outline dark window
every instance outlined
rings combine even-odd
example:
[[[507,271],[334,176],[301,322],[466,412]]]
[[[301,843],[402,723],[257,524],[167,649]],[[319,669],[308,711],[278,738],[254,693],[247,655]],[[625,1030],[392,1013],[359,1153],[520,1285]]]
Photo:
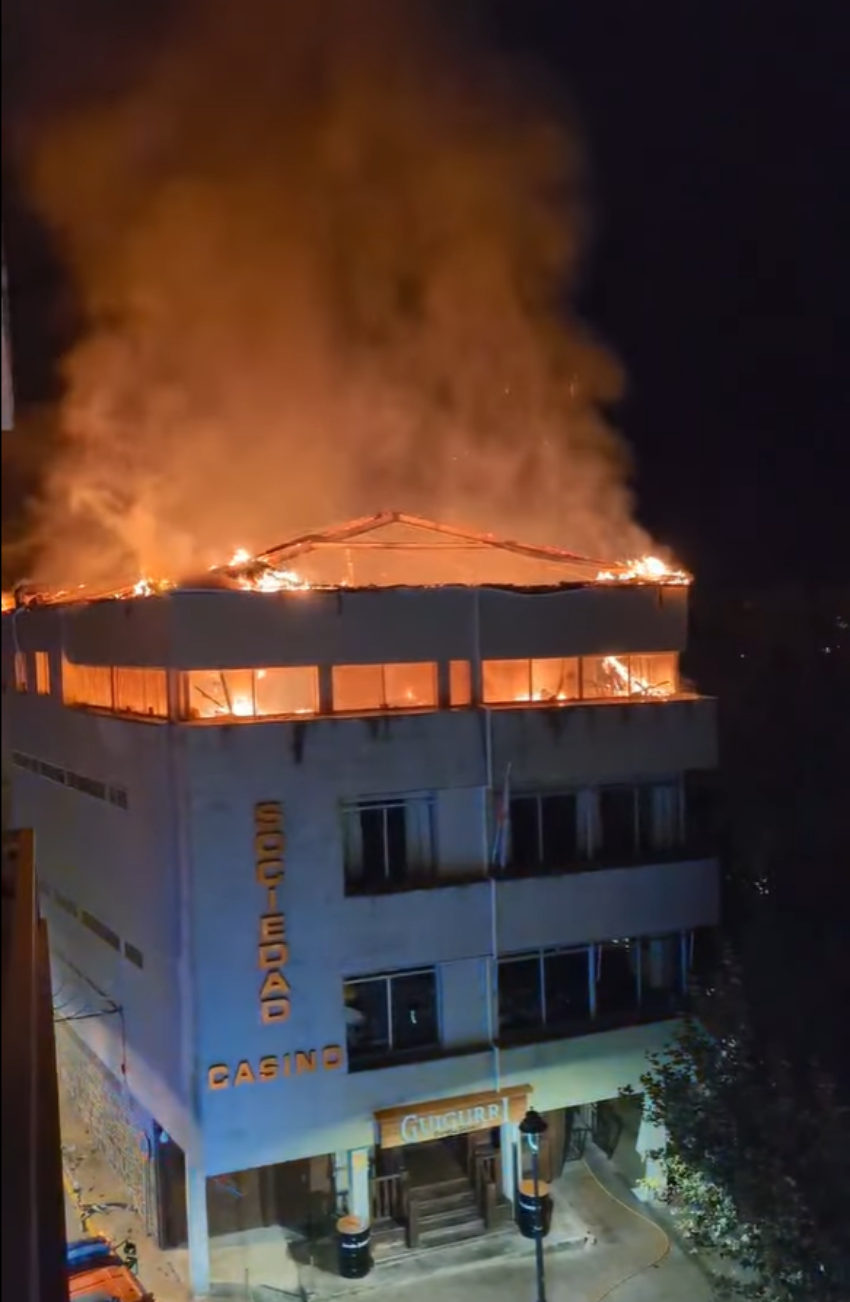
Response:
[[[518,796],[510,801],[511,862],[514,867],[529,869],[545,868],[556,869],[570,866],[579,859],[577,808],[577,796],[572,793],[546,795]]]
[[[589,949],[584,949],[548,953],[544,955],[545,1020],[548,1027],[566,1026],[572,1023],[586,1021],[590,1015],[590,972]]]
[[[439,1043],[435,972],[431,971],[400,975],[390,978],[392,1049],[401,1052],[433,1046]]]
[[[81,910],[79,916],[82,923],[102,940],[116,950],[120,950],[120,940],[117,934],[105,924],[85,910]]]
[[[639,942],[640,956],[640,984],[641,1006],[644,1011],[662,1016],[671,1014],[681,1006],[685,988],[684,939],[679,933],[669,936],[643,939]]]
[[[144,960],[142,952],[135,946],[129,942],[124,941],[124,953],[126,958],[141,970],[144,966]]]
[[[639,948],[636,942],[625,940],[605,943],[597,947],[596,1007],[599,1017],[610,1017],[632,1014],[638,1007],[638,976]]]
[[[406,801],[384,802],[367,802],[344,809],[344,853],[346,886],[353,891],[377,891],[396,888],[430,877],[434,870],[433,806],[429,799],[412,799]]]
[[[498,1005],[500,1034],[520,1032],[542,1026],[543,1015],[540,954],[501,961],[498,966]]]
[[[39,771],[41,775],[50,780],[59,784],[65,785],[68,776],[63,769],[43,761],[39,762]]]
[[[410,1055],[439,1046],[439,1024],[437,1004],[436,975],[432,968],[420,971],[373,977],[346,982],[344,987],[349,1067],[355,1070],[389,1057]]]
[[[721,831],[721,813],[719,795],[719,783],[717,774],[711,772],[693,771],[686,775],[685,790],[685,828],[688,843],[693,846],[710,848],[717,845]]]
[[[614,787],[601,790],[599,794],[599,826],[602,856],[607,860],[621,858],[626,861],[634,857],[637,845],[636,789],[629,787]]]

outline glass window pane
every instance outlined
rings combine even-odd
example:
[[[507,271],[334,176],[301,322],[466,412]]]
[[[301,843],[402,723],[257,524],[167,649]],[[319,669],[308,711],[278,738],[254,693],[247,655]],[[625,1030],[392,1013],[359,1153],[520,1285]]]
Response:
[[[353,1063],[360,1059],[384,1055],[389,1051],[390,1045],[388,1010],[388,983],[386,978],[344,983],[344,988],[347,1046],[349,1061]]]
[[[563,867],[575,864],[579,858],[577,810],[577,796],[569,793],[540,797],[540,807],[542,838],[542,857],[544,864],[553,867]]]
[[[520,797],[510,800],[510,827],[511,865],[521,868],[535,868],[541,863],[539,829],[539,802],[537,797]]]
[[[578,658],[559,658],[557,659],[536,659],[531,661],[531,676],[532,698],[536,701],[565,701],[577,699],[579,695]]]
[[[636,942],[625,940],[599,945],[596,987],[596,1005],[598,1015],[611,1017],[632,1014],[637,1009],[637,965],[639,961],[639,950]]]
[[[51,690],[50,673],[50,662],[48,653],[43,651],[36,651],[35,656],[36,690],[37,694],[49,694]]]
[[[632,695],[660,697],[676,694],[678,688],[678,655],[675,651],[649,654],[633,654],[628,657]]]
[[[24,693],[28,691],[28,670],[26,653],[21,651],[15,651],[14,656],[15,686],[16,691]],[[73,679],[73,672],[76,667],[66,661],[63,666],[63,676],[65,680],[65,700],[71,704],[69,693],[71,683]]]
[[[502,1034],[539,1027],[542,1023],[542,1012],[540,966],[540,958],[536,955],[531,957],[500,962],[498,969],[498,993],[499,1029]]]
[[[599,827],[602,857],[607,860],[615,859],[619,857],[626,861],[632,859],[636,851],[636,794],[635,789],[628,787],[602,789],[599,794]]]
[[[264,668],[255,671],[256,712],[258,716],[287,716],[303,714],[316,714],[318,707],[318,671],[315,666]]]
[[[385,703],[387,707],[396,709],[435,708],[437,704],[437,670],[436,663],[414,663],[386,664],[384,670]]]
[[[484,703],[511,703],[529,701],[531,696],[530,660],[485,660],[482,665],[482,695]]]
[[[629,696],[629,673],[627,657],[605,656],[582,657],[582,699],[603,699]]]
[[[363,877],[365,882],[371,884],[382,884],[388,876],[386,811],[382,805],[363,806],[359,811],[359,816],[363,861]]]
[[[589,950],[585,949],[544,955],[544,977],[546,1001],[546,1023],[549,1028],[586,1020],[590,1014],[590,967]]]
[[[471,664],[467,661],[456,660],[449,663],[449,700],[451,706],[466,706],[472,703]]]
[[[392,1050],[401,1051],[438,1045],[439,1040],[435,972],[430,971],[391,977],[392,1025]]]
[[[659,938],[645,939],[640,942],[641,986],[641,1004],[644,1009],[661,1014],[671,1012],[680,1005],[685,986],[682,958],[682,942],[679,934]]]
[[[379,710],[384,708],[384,688],[383,667],[379,665],[363,665],[361,666],[334,666],[332,670],[332,691],[334,711],[355,713]]]

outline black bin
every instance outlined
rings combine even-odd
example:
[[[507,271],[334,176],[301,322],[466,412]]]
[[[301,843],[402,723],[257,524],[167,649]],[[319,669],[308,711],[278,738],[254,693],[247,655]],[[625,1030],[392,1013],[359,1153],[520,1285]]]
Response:
[[[544,1238],[550,1233],[552,1214],[552,1201],[548,1185],[539,1181],[536,1197],[532,1180],[522,1180],[517,1190],[516,1207],[516,1222],[522,1236],[533,1240],[540,1234]]]
[[[345,1216],[337,1222],[338,1261],[340,1277],[347,1279],[361,1279],[367,1276],[372,1266],[370,1251],[370,1228],[356,1216]]]

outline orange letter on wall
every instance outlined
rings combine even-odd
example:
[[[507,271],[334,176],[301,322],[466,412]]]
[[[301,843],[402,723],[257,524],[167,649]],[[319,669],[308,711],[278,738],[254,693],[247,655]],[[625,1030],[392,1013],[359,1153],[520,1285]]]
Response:
[[[211,1090],[220,1090],[228,1087],[229,1083],[229,1071],[226,1065],[218,1064],[208,1068],[208,1088]]]

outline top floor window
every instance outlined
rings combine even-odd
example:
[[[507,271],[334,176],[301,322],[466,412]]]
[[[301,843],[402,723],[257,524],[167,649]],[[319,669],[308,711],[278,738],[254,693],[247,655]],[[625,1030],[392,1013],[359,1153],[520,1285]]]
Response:
[[[678,656],[676,652],[658,653],[535,659],[484,661],[482,665],[482,694],[484,704],[551,703],[624,697],[658,698],[673,695],[678,691]]]
[[[332,672],[333,708],[335,712],[360,713],[376,711],[436,708],[438,704],[437,663],[427,662],[333,666]]]
[[[253,669],[191,670],[184,675],[184,712],[190,719],[279,717],[314,714],[318,712],[318,669],[314,666],[297,666]]]
[[[27,656],[25,652],[17,650],[14,654],[14,674],[15,690],[20,693],[26,693],[29,689],[29,678]]]
[[[36,692],[41,695],[50,694],[51,688],[50,659],[47,651],[35,651],[35,682]]]
[[[70,705],[87,705],[107,710],[114,710],[113,669],[109,666],[90,666],[73,663],[63,656],[62,667],[62,691],[64,703]]]
[[[485,704],[532,702],[555,702],[579,699],[579,663],[577,658],[543,658],[545,659],[497,660],[484,661],[482,665],[482,696]]]

